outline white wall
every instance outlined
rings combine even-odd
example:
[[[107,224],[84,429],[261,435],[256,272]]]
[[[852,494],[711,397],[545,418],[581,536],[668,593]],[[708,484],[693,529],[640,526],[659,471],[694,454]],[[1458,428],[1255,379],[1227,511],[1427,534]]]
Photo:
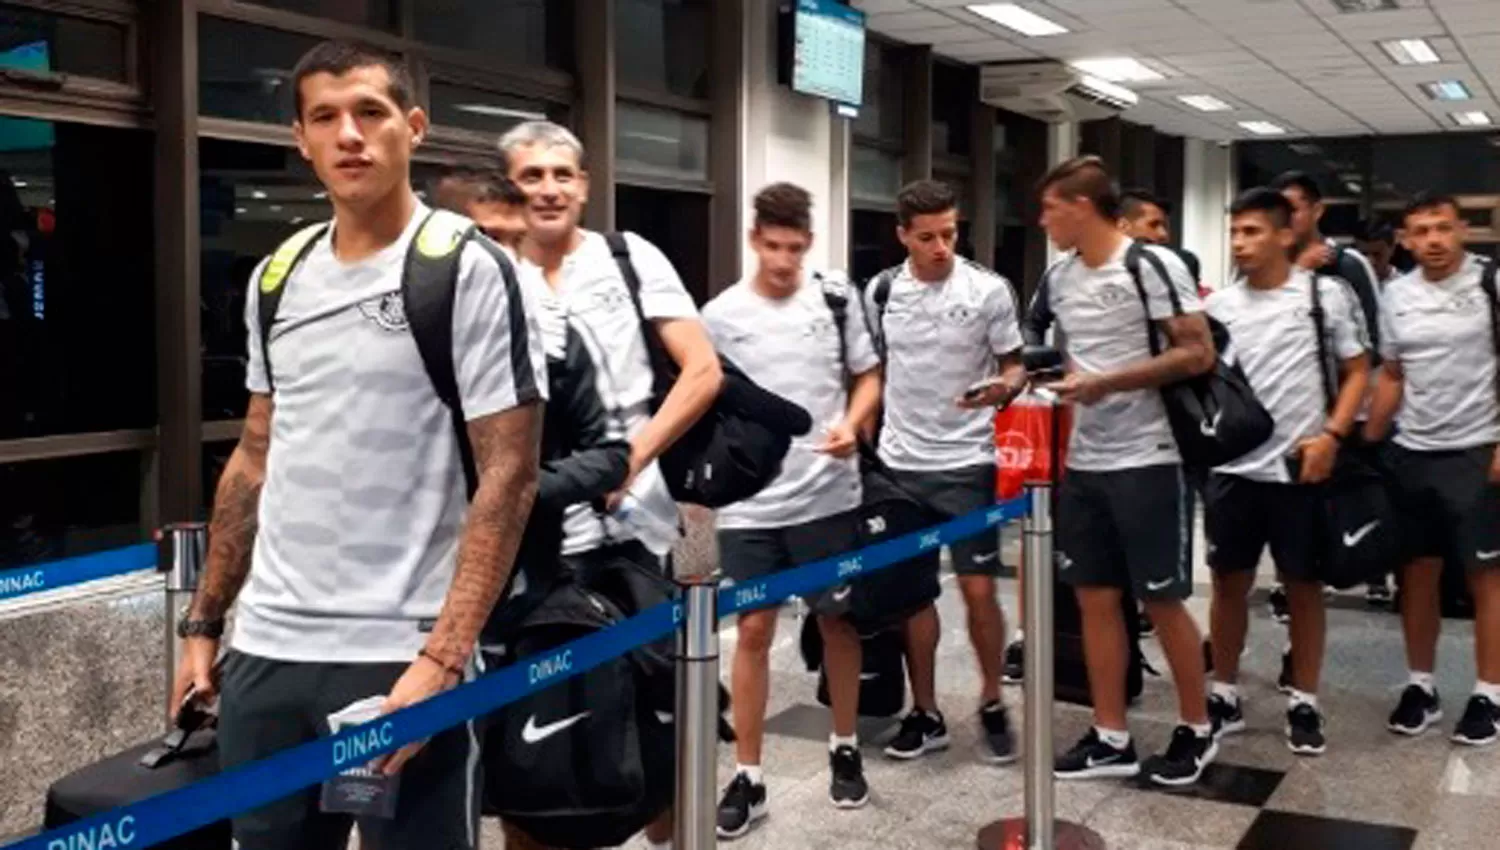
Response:
[[[1200,259],[1204,284],[1213,288],[1223,287],[1230,279],[1232,259],[1228,239],[1228,210],[1236,192],[1232,150],[1216,142],[1186,138],[1184,145],[1184,197],[1179,224],[1183,247],[1194,252]]]
[[[770,182],[788,181],[806,188],[814,198],[813,223],[815,242],[808,260],[813,268],[845,270],[848,256],[848,122],[833,116],[828,101],[796,94],[776,80],[776,0],[746,0],[744,115],[742,194],[745,201],[741,231],[749,225],[754,194]],[[754,255],[745,250],[742,265],[746,275],[754,269]]]

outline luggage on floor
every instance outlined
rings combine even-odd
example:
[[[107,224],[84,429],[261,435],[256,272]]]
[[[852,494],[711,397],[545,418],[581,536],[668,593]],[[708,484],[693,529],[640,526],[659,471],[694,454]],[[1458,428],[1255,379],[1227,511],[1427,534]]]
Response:
[[[862,663],[858,712],[861,717],[890,718],[901,714],[906,705],[907,681],[905,662],[905,646],[902,627],[896,626],[861,635]],[[823,665],[823,641],[814,616],[804,618],[801,636],[801,651],[808,670],[819,674],[817,700],[824,706],[830,705],[826,670]]]

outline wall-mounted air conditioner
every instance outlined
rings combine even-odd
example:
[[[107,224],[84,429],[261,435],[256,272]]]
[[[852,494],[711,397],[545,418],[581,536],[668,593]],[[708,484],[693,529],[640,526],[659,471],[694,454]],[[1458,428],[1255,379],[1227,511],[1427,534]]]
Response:
[[[1051,123],[1097,120],[1118,115],[1138,102],[1138,96],[1131,90],[1083,73],[1060,62],[1044,61],[984,65],[981,70],[980,99],[984,103]]]

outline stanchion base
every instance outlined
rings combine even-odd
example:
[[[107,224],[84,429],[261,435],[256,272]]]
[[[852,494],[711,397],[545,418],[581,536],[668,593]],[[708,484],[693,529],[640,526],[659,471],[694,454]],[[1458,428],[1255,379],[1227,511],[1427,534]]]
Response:
[[[1020,817],[995,822],[981,829],[977,838],[977,850],[1106,850],[1105,842],[1100,835],[1087,827],[1062,820],[1055,820],[1054,827],[1055,844],[1053,848],[1032,848],[1027,843],[1028,834],[1026,818]]]

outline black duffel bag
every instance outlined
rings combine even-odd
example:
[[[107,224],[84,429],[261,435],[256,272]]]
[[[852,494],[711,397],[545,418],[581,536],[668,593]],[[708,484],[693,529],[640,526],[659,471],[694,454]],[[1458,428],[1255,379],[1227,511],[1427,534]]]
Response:
[[[1230,339],[1227,327],[1206,316],[1217,350],[1215,367],[1207,373],[1162,387],[1160,391],[1171,428],[1185,466],[1207,469],[1228,463],[1259,447],[1274,434],[1274,421],[1255,395],[1242,371],[1222,357]],[[1141,277],[1141,261],[1147,261],[1164,286],[1176,313],[1182,313],[1181,302],[1161,257],[1134,241],[1127,251],[1125,263],[1146,312],[1148,342],[1153,358],[1163,352],[1154,322],[1150,318],[1149,299]]]
[[[904,630],[899,625],[860,635],[862,656],[858,708],[858,714],[864,717],[885,719],[901,714],[906,704],[907,685]],[[804,618],[800,639],[800,649],[807,671],[819,673],[816,698],[823,706],[831,706],[824,657],[824,642],[815,615]]]

